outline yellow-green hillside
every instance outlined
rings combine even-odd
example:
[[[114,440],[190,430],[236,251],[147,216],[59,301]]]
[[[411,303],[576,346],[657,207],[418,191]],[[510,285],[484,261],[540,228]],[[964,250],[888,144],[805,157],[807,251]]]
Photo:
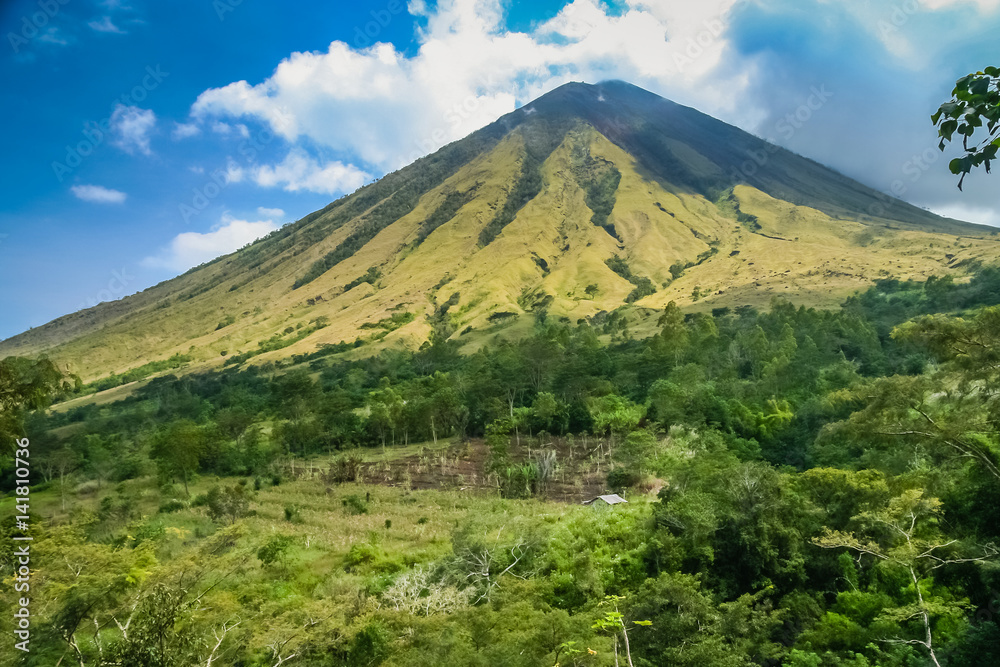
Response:
[[[219,364],[249,351],[257,363],[361,338],[375,346],[420,345],[433,334],[466,341],[520,315],[541,310],[575,322],[629,304],[659,310],[671,301],[695,309],[766,303],[775,295],[809,305],[830,306],[879,277],[917,278],[952,272],[1000,258],[1000,241],[989,229],[939,217],[873,191],[830,170],[703,115],[623,83],[572,84],[423,159],[243,249],[134,296],[75,313],[0,343],[0,355],[48,354],[64,368],[89,380],[183,354],[197,364]],[[739,170],[751,153],[768,155],[766,163],[752,173]]]

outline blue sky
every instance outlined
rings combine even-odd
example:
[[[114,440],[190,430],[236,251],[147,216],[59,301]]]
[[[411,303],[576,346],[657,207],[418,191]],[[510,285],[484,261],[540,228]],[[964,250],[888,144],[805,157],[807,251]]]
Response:
[[[976,173],[959,194],[927,119],[960,75],[1000,61],[995,35],[1000,27],[1000,0],[879,0],[833,3],[816,0],[629,0],[522,1],[472,0],[277,3],[260,0],[19,0],[0,4],[0,73],[6,92],[0,115],[6,131],[0,173],[4,195],[0,211],[0,337],[9,336],[69,312],[139,291],[251,240],[487,123],[568,80],[626,79],[812,157],[885,192],[894,189],[909,201],[952,216],[1000,226],[997,179]],[[803,122],[789,123],[814,90],[826,90],[828,99]]]

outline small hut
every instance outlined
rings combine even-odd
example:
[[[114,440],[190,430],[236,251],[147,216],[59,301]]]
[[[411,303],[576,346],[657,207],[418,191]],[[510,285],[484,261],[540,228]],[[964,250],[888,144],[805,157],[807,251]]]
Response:
[[[583,502],[582,504],[590,506],[601,507],[613,506],[622,503],[627,503],[628,501],[616,494],[611,494],[607,495],[601,495],[589,500]]]

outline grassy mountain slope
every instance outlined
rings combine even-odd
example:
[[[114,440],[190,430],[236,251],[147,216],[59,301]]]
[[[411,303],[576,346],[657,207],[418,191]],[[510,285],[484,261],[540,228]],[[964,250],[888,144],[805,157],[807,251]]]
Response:
[[[880,276],[924,277],[999,258],[1000,244],[990,229],[942,218],[880,194],[811,161],[774,147],[740,130],[624,83],[569,84],[458,142],[236,252],[131,297],[78,312],[0,343],[0,355],[45,353],[86,380],[182,354],[199,364],[220,364],[240,353],[262,362],[361,337],[373,345],[421,345],[433,332],[468,342],[519,315],[541,311],[575,321],[629,304],[658,310],[671,300],[695,309],[766,303],[775,295],[811,305],[830,305]],[[768,158],[751,174],[736,171],[761,150]],[[882,218],[864,217],[865,211],[881,211]]]

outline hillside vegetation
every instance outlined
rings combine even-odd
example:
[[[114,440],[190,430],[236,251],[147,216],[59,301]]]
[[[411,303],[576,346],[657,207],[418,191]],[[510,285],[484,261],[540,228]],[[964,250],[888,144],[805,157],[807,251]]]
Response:
[[[26,416],[38,482],[33,490],[33,649],[23,662],[4,652],[0,664],[160,665],[525,665],[840,666],[991,665],[1000,660],[1000,628],[995,614],[1000,471],[995,427],[1000,270],[986,267],[961,284],[946,276],[920,281],[884,280],[827,311],[775,300],[766,312],[747,306],[685,314],[673,303],[661,309],[653,337],[635,338],[633,319],[620,310],[579,325],[562,323],[538,310],[521,339],[499,339],[466,356],[444,336],[415,352],[399,349],[352,360],[332,350],[249,367],[154,378],[121,399]],[[3,568],[13,565],[13,471],[4,458],[0,554]],[[604,508],[577,504],[607,491],[621,493],[629,503]],[[12,587],[3,587],[3,605],[13,609]]]
[[[142,379],[173,359],[202,370],[230,363],[265,363],[331,345],[364,343],[367,353],[398,346],[414,349],[436,336],[461,341],[471,350],[483,345],[499,322],[542,311],[577,324],[631,303],[640,312],[660,311],[671,300],[688,310],[767,304],[774,295],[805,306],[833,307],[845,297],[881,278],[922,279],[947,272],[961,279],[975,265],[1000,259],[1000,244],[991,229],[945,219],[873,191],[830,170],[709,117],[623,83],[566,85],[487,127],[244,248],[134,296],[75,313],[0,343],[0,355],[46,355],[87,382],[112,374]]]

